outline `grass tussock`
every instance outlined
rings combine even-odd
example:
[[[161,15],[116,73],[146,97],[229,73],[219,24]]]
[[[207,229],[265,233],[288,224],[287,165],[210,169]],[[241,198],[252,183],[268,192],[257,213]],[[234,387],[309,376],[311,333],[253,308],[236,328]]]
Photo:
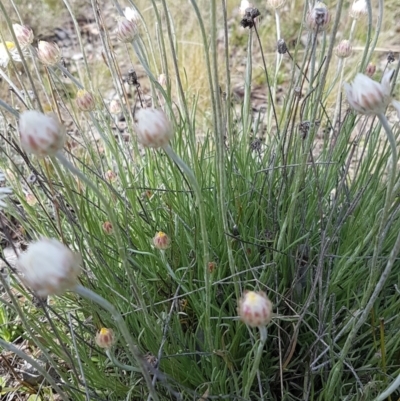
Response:
[[[274,10],[275,1],[240,10],[240,3],[191,0],[179,7],[172,1],[94,4],[47,1],[45,10],[68,20],[68,35],[45,33],[43,23],[20,4],[0,5],[2,17],[0,58],[3,87],[0,103],[0,208],[1,245],[0,306],[0,391],[5,401],[17,396],[32,400],[210,400],[394,400],[399,398],[400,318],[399,274],[400,228],[398,197],[400,188],[397,152],[399,126],[393,110],[400,108],[393,99],[400,65],[394,52],[383,55],[382,46],[390,36],[388,21],[383,19],[383,3],[371,9],[361,0],[359,16],[347,2],[312,6],[289,2]],[[342,87],[360,72],[373,77],[357,76],[352,86]],[[122,19],[126,6],[131,7],[131,20]],[[11,25],[16,23],[33,25],[32,31]]]

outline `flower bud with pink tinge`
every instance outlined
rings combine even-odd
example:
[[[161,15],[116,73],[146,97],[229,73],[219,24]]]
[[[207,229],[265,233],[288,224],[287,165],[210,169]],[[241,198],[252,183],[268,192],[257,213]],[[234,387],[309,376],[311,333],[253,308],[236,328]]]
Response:
[[[157,148],[164,147],[168,145],[173,136],[173,132],[171,124],[163,111],[152,108],[148,108],[144,109],[140,109],[137,113],[135,118],[136,122],[135,128],[139,143],[146,147]]]
[[[56,64],[60,61],[61,57],[61,53],[59,48],[57,44],[48,42],[46,41],[39,41],[37,54],[40,61],[44,64],[48,66],[51,66]]]
[[[94,110],[95,106],[95,100],[92,94],[91,93],[84,89],[80,89],[77,93],[75,101],[78,108],[83,111],[85,112],[89,112]]]
[[[33,110],[29,110],[21,113],[19,123],[19,130],[22,149],[28,153],[42,157],[54,155],[64,147],[66,140],[65,128],[60,123],[54,115],[46,115],[40,112]]]
[[[97,345],[101,348],[106,349],[110,349],[115,343],[115,337],[114,333],[112,329],[102,328],[101,329],[96,335],[95,340],[95,341]]]
[[[352,52],[352,47],[350,41],[346,40],[342,40],[339,44],[336,49],[336,53],[337,57],[342,58],[346,58],[350,56]]]
[[[369,63],[366,68],[365,73],[367,76],[371,77],[375,74],[376,70],[376,65],[372,63]]]
[[[153,244],[155,248],[161,250],[165,250],[169,248],[170,246],[171,241],[170,239],[164,232],[160,231],[154,236],[153,240]]]
[[[17,39],[20,46],[25,47],[29,45],[33,42],[34,37],[32,29],[31,30],[28,26],[17,24],[13,24],[13,29]]]
[[[381,83],[373,80],[364,74],[358,73],[351,84],[345,83],[344,86],[349,104],[355,110],[360,114],[369,115],[376,115],[385,112],[389,104],[392,104],[396,109],[400,119],[400,102],[399,102],[391,98],[391,89],[390,80],[395,70],[388,70],[383,77]]]
[[[272,303],[267,297],[265,293],[261,291],[257,292],[253,291],[245,291],[242,297],[239,301],[238,308],[238,313],[241,320],[245,323],[251,327],[263,327],[267,325],[270,321],[272,317]]]
[[[128,19],[124,17],[120,17],[118,20],[117,31],[117,37],[121,42],[126,43],[132,42],[136,37],[138,34],[138,28],[136,22]]]

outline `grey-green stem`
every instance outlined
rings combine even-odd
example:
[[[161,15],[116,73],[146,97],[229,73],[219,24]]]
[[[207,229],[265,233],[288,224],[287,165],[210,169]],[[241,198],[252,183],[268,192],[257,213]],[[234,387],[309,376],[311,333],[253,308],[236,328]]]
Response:
[[[260,335],[259,343],[249,377],[245,386],[243,397],[245,400],[249,399],[249,396],[252,384],[259,368],[259,366],[264,347],[267,339],[267,330],[265,326],[261,327],[259,327]]]
[[[106,354],[107,356],[114,365],[121,369],[128,371],[139,372],[140,374],[141,370],[141,369],[137,367],[120,363],[116,358],[111,349],[106,349]]]
[[[169,144],[163,148],[166,153],[182,170],[187,177],[195,193],[196,197],[199,215],[201,235],[201,241],[203,249],[203,263],[205,286],[205,312],[204,317],[207,349],[212,350],[212,341],[210,327],[210,316],[211,294],[211,278],[208,266],[209,259],[208,238],[205,214],[203,199],[201,189],[193,172],[186,164],[173,150]]]
[[[154,388],[152,384],[151,378],[147,368],[137,347],[134,342],[127,326],[122,316],[114,306],[109,302],[99,295],[92,291],[78,284],[74,289],[74,293],[75,292],[83,297],[88,299],[96,303],[106,310],[112,315],[122,334],[124,338],[128,345],[128,347],[136,362],[140,368],[140,372],[141,372],[145,380],[150,394],[154,401],[158,401],[159,399]]]

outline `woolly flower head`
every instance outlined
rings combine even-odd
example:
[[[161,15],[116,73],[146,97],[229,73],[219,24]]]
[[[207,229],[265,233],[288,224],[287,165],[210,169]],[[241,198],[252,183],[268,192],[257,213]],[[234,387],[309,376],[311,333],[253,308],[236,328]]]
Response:
[[[141,109],[137,112],[135,120],[136,124],[136,131],[139,143],[146,147],[157,148],[164,147],[168,145],[173,136],[172,126],[164,112],[160,110],[152,108],[148,108],[144,109]]]
[[[391,94],[390,80],[393,74],[394,70],[388,70],[383,77],[381,83],[373,80],[364,74],[358,73],[351,84],[345,83],[344,86],[349,104],[356,111],[361,114],[368,115],[374,115],[384,113],[389,104],[392,104],[396,109],[400,120],[400,102],[392,99]]]
[[[17,24],[13,24],[13,29],[17,39],[20,45],[24,47],[29,45],[32,44],[34,37],[33,31],[29,27],[25,25],[21,25],[16,23]]]
[[[350,16],[354,19],[359,19],[367,15],[368,13],[368,9],[367,5],[366,0],[356,0],[352,5],[350,9]]]
[[[54,155],[63,148],[66,140],[66,136],[65,129],[54,115],[46,115],[40,112],[33,110],[28,110],[21,113],[19,123],[19,129],[21,144],[22,147],[27,153],[34,154],[41,157]]]
[[[135,9],[131,7],[126,7],[124,13],[125,18],[130,21],[135,23],[138,24],[140,23],[140,16],[136,9]]]
[[[22,281],[40,297],[46,297],[49,295],[60,295],[69,289],[73,289],[77,284],[78,276],[81,270],[80,265],[81,259],[79,255],[73,252],[58,240],[50,238],[43,238],[29,245],[28,249],[23,253],[19,255],[16,266],[22,277]]]

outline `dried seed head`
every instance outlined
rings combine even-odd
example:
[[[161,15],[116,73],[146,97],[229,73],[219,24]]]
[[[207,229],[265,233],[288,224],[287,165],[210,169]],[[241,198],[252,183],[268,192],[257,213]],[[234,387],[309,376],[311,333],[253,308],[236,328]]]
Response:
[[[279,54],[284,54],[288,51],[286,43],[283,39],[279,39],[277,42],[277,50]]]
[[[247,27],[251,29],[255,24],[255,20],[260,14],[259,10],[257,8],[251,7],[253,8],[247,8],[241,21],[240,24],[242,27],[247,28]]]
[[[352,47],[350,41],[346,40],[342,40],[339,44],[336,49],[336,53],[337,57],[342,58],[346,58],[350,56],[352,52]]]
[[[261,291],[257,292],[251,291],[245,291],[242,297],[239,301],[238,308],[238,313],[241,320],[245,323],[251,327],[262,327],[267,325],[270,321],[272,317],[272,303],[267,297],[265,293]]]
[[[57,44],[44,41],[39,41],[37,54],[40,61],[44,64],[48,66],[51,66],[56,64],[60,62],[61,57],[61,53],[59,48]]]
[[[115,337],[114,333],[112,329],[102,328],[101,329],[96,335],[95,340],[95,341],[97,345],[101,348],[106,349],[110,349],[115,343]]]
[[[393,63],[395,61],[395,57],[393,52],[391,50],[388,54],[387,59],[388,63]]]
[[[306,25],[310,30],[318,32],[323,31],[328,27],[330,20],[330,14],[325,4],[321,2],[317,2],[313,8],[308,12],[306,19]]]
[[[367,15],[368,14],[368,10],[366,0],[358,0],[354,1],[350,9],[350,16],[354,19],[359,19]]]

